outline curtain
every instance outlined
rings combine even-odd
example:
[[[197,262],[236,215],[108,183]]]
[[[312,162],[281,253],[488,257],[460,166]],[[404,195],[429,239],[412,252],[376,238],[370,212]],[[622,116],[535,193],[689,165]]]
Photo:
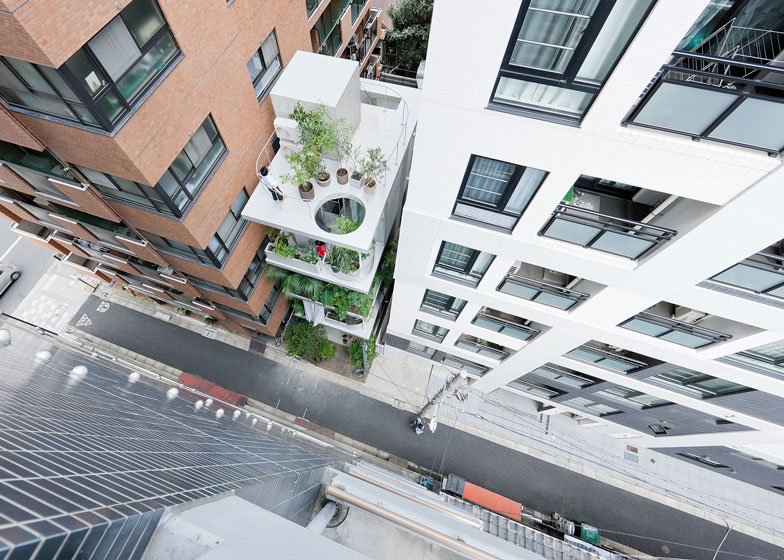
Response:
[[[135,61],[141,57],[141,53],[134,40],[120,17],[115,17],[107,26],[88,42],[90,48],[113,80],[117,81],[122,75]]]
[[[209,151],[212,146],[212,142],[203,127],[201,126],[186,145],[184,149],[186,153],[195,167],[199,164],[204,157]]]
[[[557,72],[563,72],[568,64],[597,5],[600,0],[532,0],[519,34],[517,43],[511,58],[512,64]]]
[[[504,210],[508,212],[520,215],[527,206],[541,184],[546,174],[545,171],[533,168],[526,168],[517,184],[513,193],[509,199]]]
[[[505,190],[514,171],[515,166],[509,163],[477,156],[474,161],[461,198],[472,201],[483,203],[492,206],[496,206],[502,197]]]
[[[261,48],[265,67],[269,68],[273,63],[274,59],[278,56],[279,52],[275,34],[273,31],[265,40],[262,45]]]

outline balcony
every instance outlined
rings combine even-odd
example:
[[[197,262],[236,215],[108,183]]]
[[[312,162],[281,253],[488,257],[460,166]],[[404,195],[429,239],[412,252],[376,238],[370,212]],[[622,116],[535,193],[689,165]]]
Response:
[[[753,2],[748,2],[733,18],[723,22],[717,19],[714,6],[709,6],[650,84],[626,118],[626,123],[687,135],[695,139],[706,139],[766,151],[776,156],[784,147],[784,67],[780,64],[784,50],[784,33],[776,29],[781,23],[773,12],[766,18],[763,11],[755,15]]]
[[[597,341],[591,341],[588,343],[580,346],[566,353],[567,357],[604,368],[625,373],[630,373],[647,367],[654,364],[650,364],[640,359],[636,359],[637,355],[633,354],[626,350],[608,345]]]
[[[40,241],[44,242],[48,242],[51,238],[54,232],[53,230],[33,222],[23,220],[17,224],[13,224],[10,228],[11,230],[20,235]]]
[[[489,308],[483,307],[472,320],[472,324],[485,329],[524,341],[528,341],[539,335],[545,327],[537,328],[534,323],[525,319]]]
[[[288,198],[279,203],[272,199],[267,188],[260,183],[241,213],[244,218],[275,228],[289,236],[289,242],[298,248],[283,255],[268,247],[267,256],[272,264],[365,293],[369,292],[387,240],[399,213],[409,165],[408,152],[418,109],[419,91],[400,87],[394,91],[377,82],[359,79],[356,62],[297,52],[269,94],[276,114],[276,132],[281,141],[281,148],[268,165],[271,176]],[[328,153],[322,158],[331,181],[324,187],[313,180],[313,199],[302,199],[297,187],[282,180],[291,170],[286,154],[298,149],[296,124],[288,117],[298,102],[309,110],[323,103],[333,115],[357,126],[351,141],[354,147],[365,149],[379,147],[387,161],[387,170],[377,182],[374,192],[337,181],[337,171],[341,164]],[[327,247],[327,262],[320,265],[307,256],[317,240]],[[363,90],[377,96],[396,97],[397,104],[382,106],[363,102]],[[339,221],[352,221],[350,231],[338,228]],[[331,257],[335,251],[348,258],[348,262]]]
[[[378,22],[382,11],[376,8],[371,8],[363,19],[343,53],[343,57],[359,62],[362,69],[365,65],[369,56],[373,52],[378,36]],[[354,8],[354,4],[352,4],[352,11]]]
[[[469,352],[477,354],[484,357],[499,361],[503,361],[512,354],[512,350],[491,342],[472,336],[463,334],[455,341],[455,346]]]
[[[560,240],[635,260],[676,235],[676,230],[651,224],[659,217],[659,212],[673,203],[675,198],[657,192],[582,175],[575,185],[556,208],[550,219],[540,231],[538,235]]]
[[[731,292],[742,297],[750,297],[752,293],[777,299],[766,301],[784,305],[784,263],[784,239],[762,251],[757,253],[703,282],[699,285],[713,290],[719,288],[714,283],[740,289]],[[762,298],[764,302],[767,298]]]
[[[734,335],[718,330],[718,328],[727,329],[734,323],[702,312],[665,302],[661,302],[620,324],[621,327],[690,348],[696,349],[731,339]],[[709,328],[714,325],[717,329]]]
[[[518,261],[509,271],[497,288],[497,291],[562,310],[568,310],[588,298],[589,294],[571,288],[581,286],[589,288],[591,284],[600,289],[599,285],[556,271]]]

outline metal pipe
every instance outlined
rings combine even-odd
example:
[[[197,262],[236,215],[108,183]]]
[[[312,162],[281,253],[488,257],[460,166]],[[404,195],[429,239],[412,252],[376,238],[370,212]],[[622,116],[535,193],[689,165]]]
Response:
[[[404,492],[395,488],[382,483],[364,475],[351,468],[348,474],[375,486],[434,510],[481,530],[483,529],[484,523],[478,519],[465,516],[449,510],[431,502]]]
[[[364,499],[357,497],[342,489],[329,485],[326,490],[326,495],[335,499],[357,507],[430,540],[476,560],[502,560],[497,556],[493,555],[466,543],[425,526],[403,516],[376,505]]]
[[[328,501],[322,508],[314,518],[310,521],[306,527],[309,530],[317,534],[322,534],[330,520],[331,520],[337,510],[337,504],[333,501]]]

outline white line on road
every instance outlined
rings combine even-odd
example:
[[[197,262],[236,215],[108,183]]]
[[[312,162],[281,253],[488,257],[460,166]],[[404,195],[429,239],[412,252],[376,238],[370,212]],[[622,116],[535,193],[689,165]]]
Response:
[[[6,257],[21,239],[21,237],[17,237],[17,238],[14,242],[5,252],[1,257],[0,255],[0,262],[4,261]]]

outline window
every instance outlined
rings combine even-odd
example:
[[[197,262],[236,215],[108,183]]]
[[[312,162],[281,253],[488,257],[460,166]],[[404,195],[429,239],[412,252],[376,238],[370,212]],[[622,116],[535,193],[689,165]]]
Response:
[[[79,180],[55,158],[47,151],[37,151],[0,140],[0,162],[10,164],[14,169],[21,168],[27,169],[47,176],[72,185],[78,188],[82,188]]]
[[[532,370],[530,374],[555,381],[561,384],[581,389],[592,385],[599,381],[573,371],[555,367],[548,364]]]
[[[463,334],[455,341],[455,346],[464,350],[492,359],[502,361],[511,354],[501,346],[487,341],[482,341],[475,337]]]
[[[431,290],[426,290],[420,309],[427,312],[446,317],[452,320],[457,318],[467,302],[464,300],[456,298],[452,296]]]
[[[46,175],[30,170],[16,166],[9,166],[14,172],[32,186],[38,195],[51,198],[58,199],[72,203],[74,202],[59,189],[55,185]]]
[[[202,124],[194,133],[188,142],[159,180],[158,185],[160,191],[171,203],[178,216],[195,200],[203,187],[208,181],[212,173],[216,169],[226,152],[226,148],[220,136],[212,118],[208,115]]]
[[[218,233],[213,236],[206,249],[195,247],[167,238],[143,231],[145,236],[157,249],[186,259],[198,261],[202,264],[220,269],[226,261],[232,247],[225,245]]]
[[[108,198],[114,199],[133,204],[148,210],[153,210],[168,215],[175,215],[175,209],[170,205],[170,201],[155,188],[110,174],[104,173],[82,166],[75,166],[101,194]]]
[[[733,337],[730,335],[703,328],[696,325],[662,317],[651,313],[643,312],[619,325],[620,327],[638,332],[691,348],[700,348],[712,344],[728,340]]]
[[[259,315],[255,316],[218,303],[214,303],[215,306],[227,314],[243,318],[254,323],[259,323],[263,325],[267,325],[271,316],[279,301],[282,293],[282,289],[280,283],[276,283],[269,295]]]
[[[629,388],[618,385],[596,392],[596,394],[604,397],[622,402],[630,406],[641,409],[645,409],[672,404],[670,401]]]
[[[232,288],[225,286],[191,275],[186,275],[194,285],[203,287],[211,291],[218,293],[223,293],[243,301],[248,301],[263,275],[266,265],[265,254],[264,250],[269,240],[265,237],[264,241],[252,260],[237,288]]]
[[[352,25],[355,24],[359,16],[362,12],[365,6],[368,2],[368,0],[351,0],[351,9]]]
[[[524,0],[500,69],[491,104],[499,108],[529,111],[546,115],[564,122],[579,122],[614,68],[653,4],[655,0],[626,0],[622,2],[611,0]]]
[[[472,155],[453,211],[453,216],[507,231],[511,231],[547,175],[546,171],[530,168],[488,158]]]
[[[247,64],[248,71],[255,90],[256,95],[259,100],[263,99],[268,92],[274,80],[282,69],[282,65],[275,32],[274,29],[264,41],[261,46],[253,55]]]
[[[704,399],[719,396],[743,392],[753,390],[747,387],[725,380],[684,368],[678,368],[667,372],[660,373],[651,377],[650,380],[668,386],[680,389]]]
[[[321,0],[305,0],[306,8],[309,19],[314,14],[321,2]]]
[[[436,351],[436,350],[419,343],[408,341],[407,351],[416,354],[432,359]]]
[[[442,342],[444,338],[449,331],[445,328],[420,320],[416,320],[412,333],[422,337]]]
[[[575,397],[570,399],[562,401],[564,405],[568,406],[591,415],[602,417],[615,414],[623,413],[623,411],[604,404],[594,402],[589,399],[582,397]]]
[[[711,278],[713,281],[737,287],[757,293],[784,299],[784,258],[780,253],[779,245],[784,246],[784,242],[779,242],[763,251],[755,254],[741,262],[736,264]]]
[[[456,244],[443,241],[433,271],[435,275],[474,286],[478,284],[494,259],[494,255],[482,252]]]
[[[241,217],[241,212],[245,205],[249,201],[249,196],[244,188],[243,188],[231,206],[226,216],[208,245],[207,251],[213,255],[218,262],[225,262],[226,258],[235,245],[248,221]]]
[[[723,359],[741,367],[745,366],[749,366],[754,369],[758,369],[778,375],[784,376],[784,340],[782,340],[757,347],[724,357]]]
[[[323,55],[334,56],[342,45],[340,22],[341,17],[349,5],[350,0],[330,0],[326,8],[316,21],[311,31],[311,36],[313,40],[313,50]]]
[[[708,456],[704,455],[702,456],[691,453],[685,452],[678,452],[677,455],[700,463],[713,468],[730,469],[729,466],[713,460]]]
[[[566,355],[577,360],[588,362],[599,366],[627,373],[647,367],[646,363],[640,361],[625,357],[617,353],[591,345],[583,345],[567,353]]]
[[[134,0],[58,69],[54,69],[7,58],[0,60],[0,93],[10,104],[65,119],[88,126],[98,127],[111,131],[117,124],[143,97],[179,57],[180,51],[155,0]]]

